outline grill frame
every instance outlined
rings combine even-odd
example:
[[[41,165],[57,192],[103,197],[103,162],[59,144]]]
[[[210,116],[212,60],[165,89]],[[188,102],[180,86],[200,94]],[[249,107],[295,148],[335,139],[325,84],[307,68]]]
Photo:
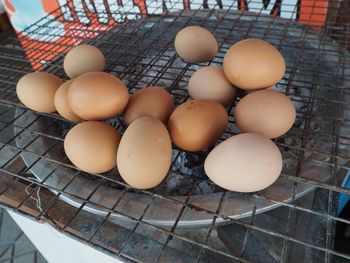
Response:
[[[116,255],[128,258],[128,255],[121,252],[124,247],[138,227],[138,225],[145,225],[157,231],[167,234],[167,238],[162,245],[160,252],[156,259],[159,260],[166,249],[172,238],[178,238],[187,242],[200,246],[201,250],[198,260],[199,261],[205,249],[221,255],[237,260],[247,261],[242,255],[238,256],[219,251],[207,244],[212,231],[217,222],[220,218],[224,218],[230,223],[241,225],[249,229],[260,231],[266,234],[282,238],[285,241],[282,250],[283,252],[290,241],[305,246],[313,247],[318,250],[325,251],[325,262],[329,262],[333,256],[341,256],[345,258],[350,259],[349,255],[342,254],[330,248],[332,244],[330,237],[332,230],[333,221],[343,222],[349,225],[349,220],[342,219],[334,214],[334,196],[339,193],[350,194],[350,190],[343,187],[337,182],[335,174],[339,168],[337,159],[342,156],[337,153],[339,140],[347,139],[337,135],[335,130],[336,137],[335,144],[330,155],[333,172],[332,176],[333,182],[322,182],[315,180],[309,180],[289,175],[282,175],[288,180],[298,183],[310,184],[314,187],[329,190],[328,207],[329,211],[323,213],[309,209],[296,205],[296,195],[293,196],[291,204],[286,202],[279,202],[279,204],[292,210],[298,210],[324,217],[329,222],[326,229],[328,240],[325,248],[304,242],[284,234],[276,233],[257,226],[253,223],[257,213],[257,209],[253,208],[249,223],[239,220],[228,218],[220,212],[221,202],[214,211],[205,211],[210,213],[211,217],[211,222],[205,242],[200,243],[183,236],[176,233],[180,219],[186,209],[198,209],[204,211],[203,207],[199,207],[193,206],[187,199],[184,203],[172,198],[168,201],[174,203],[181,207],[177,219],[170,229],[153,225],[142,219],[147,211],[147,207],[142,212],[141,217],[130,218],[130,220],[137,223],[132,229],[129,238],[125,240],[125,244],[120,249]],[[30,167],[24,166],[21,171],[12,172],[12,167],[8,168],[19,155],[15,155],[2,165],[0,170],[1,174],[5,174],[13,179],[8,181],[3,180],[6,187],[0,191],[0,199],[2,204],[12,209],[22,212],[39,220],[47,220],[51,223],[55,222],[57,228],[69,234],[74,235],[83,240],[100,248],[105,247],[100,244],[94,244],[93,240],[94,236],[100,229],[98,227],[91,237],[87,238],[78,233],[71,228],[71,224],[83,211],[85,205],[89,203],[91,196],[87,196],[83,201],[81,206],[69,217],[65,223],[56,224],[61,220],[52,219],[50,213],[56,214],[50,210],[59,203],[63,206],[66,207],[59,199],[59,195],[65,192],[64,190],[55,195],[53,195],[43,189],[48,186],[38,182],[34,178],[26,174],[30,171]],[[0,114],[1,121],[4,125],[0,131],[15,126],[15,118],[8,121],[3,121],[1,116],[5,116],[16,108],[24,113],[14,118],[23,117],[28,110],[20,104],[14,100],[13,88],[17,79],[23,74],[31,71],[31,67],[23,54],[18,56],[12,54],[5,58],[12,62],[9,64],[4,63],[1,68],[9,66],[11,74],[6,77],[11,77],[11,81],[1,78],[1,82],[5,85],[0,87],[0,90],[10,93],[0,98],[0,106],[7,108],[8,112],[2,110]],[[20,49],[18,39],[10,37],[1,43],[0,48],[9,47],[17,52]],[[46,201],[46,208],[42,212],[36,207],[36,203],[31,199],[36,197],[39,188],[44,194],[45,198],[41,197],[44,204]],[[344,60],[339,62],[341,75],[346,81],[350,77],[346,73],[348,66],[346,63],[347,56],[343,55]],[[115,207],[107,208],[107,214],[98,224],[100,227],[107,222]],[[45,70],[54,73],[59,73],[61,69],[54,63],[50,63]],[[260,9],[260,13],[254,13],[242,12],[241,16],[251,16],[258,18],[263,16]],[[323,34],[328,31],[332,31],[333,27],[328,25],[317,29]],[[58,120],[62,120],[57,114],[44,114],[37,117],[41,118],[45,116]],[[50,24],[50,18],[43,18],[44,23],[36,22],[43,28]],[[11,193],[12,189],[19,187],[24,195]],[[164,198],[164,196],[158,196],[151,192],[145,191],[146,194],[151,195],[153,199],[160,198]],[[349,121],[340,119],[335,121],[335,129],[339,128],[339,123]],[[36,131],[38,135],[51,136],[44,131]],[[9,148],[10,144],[2,144],[0,151],[4,152],[4,148]],[[319,80],[313,79],[311,85],[317,86]],[[123,192],[134,191],[125,185]],[[129,21],[127,24],[132,27],[135,22],[137,27],[137,22]],[[87,35],[94,34],[94,30],[87,30]],[[30,132],[30,121],[29,124],[24,130]],[[295,22],[288,21],[286,28]],[[7,42],[17,43],[17,45],[10,46]],[[13,197],[8,200],[5,197],[10,194]],[[303,53],[302,47],[299,47],[301,56]],[[347,168],[347,165],[340,165],[340,168]],[[29,186],[30,192],[23,191]],[[276,17],[273,21],[284,21],[277,18]],[[37,61],[45,59],[41,57],[33,61]],[[33,210],[24,209],[27,205]],[[329,50],[319,50],[323,52],[332,52]],[[115,251],[107,248],[109,252],[115,253]],[[340,43],[345,44],[348,42],[340,40]],[[312,112],[313,104],[311,103],[310,112]],[[311,72],[317,76],[321,73]],[[308,137],[309,129],[304,136]],[[244,239],[249,237],[248,231]],[[287,83],[286,93],[289,92]],[[9,143],[13,143],[13,136]],[[181,12],[187,11],[180,11],[178,16],[181,16]],[[48,19],[47,24],[45,24],[45,19]],[[266,198],[263,195],[258,198]],[[115,206],[119,205],[117,200]],[[341,33],[338,37],[343,37]],[[108,72],[110,68],[105,69]],[[230,10],[229,6],[226,10]],[[23,39],[22,35],[19,39]],[[17,203],[13,201],[17,199]]]

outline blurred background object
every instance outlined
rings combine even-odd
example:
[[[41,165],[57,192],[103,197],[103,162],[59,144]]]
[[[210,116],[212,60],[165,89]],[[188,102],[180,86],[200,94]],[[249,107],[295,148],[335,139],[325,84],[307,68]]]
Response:
[[[32,63],[33,69],[39,69],[42,65],[48,61],[52,61],[54,57],[47,54],[46,50],[54,48],[58,45],[76,45],[80,43],[82,38],[94,38],[102,32],[110,30],[111,27],[133,20],[151,15],[162,15],[180,10],[187,9],[193,10],[200,9],[212,9],[223,10],[228,9],[236,11],[248,11],[265,15],[270,15],[296,21],[302,24],[311,25],[321,27],[325,25],[331,11],[329,8],[335,1],[338,5],[342,1],[328,0],[174,0],[138,0],[134,1],[130,0],[94,0],[12,0],[2,0],[5,9],[11,21],[13,27],[19,34],[19,38],[26,52],[34,52],[26,48],[27,41],[31,41],[38,44],[37,55],[46,59],[38,63]],[[37,26],[43,25],[50,19],[50,25],[55,33],[50,35],[50,37],[43,37],[39,29],[30,25],[38,21]],[[332,18],[338,14],[331,14]]]
[[[2,32],[7,31],[10,27],[10,22],[8,16],[6,14],[5,9],[3,4],[0,0],[0,32]]]

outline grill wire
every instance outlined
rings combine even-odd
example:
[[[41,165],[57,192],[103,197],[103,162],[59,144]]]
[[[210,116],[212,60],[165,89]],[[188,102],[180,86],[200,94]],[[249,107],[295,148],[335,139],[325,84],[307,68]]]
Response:
[[[233,1],[228,5],[215,3],[209,10],[192,4],[193,11],[181,10],[164,15],[154,15],[149,18],[142,18],[130,4],[124,4],[122,16],[139,19],[127,21],[124,26],[117,27],[109,12],[99,12],[99,16],[110,19],[109,23],[93,27],[82,25],[74,15],[71,23],[79,33],[64,37],[64,41],[49,49],[42,43],[31,40],[25,36],[32,36],[48,41],[59,37],[61,32],[54,20],[64,20],[71,11],[68,5],[48,15],[26,29],[19,35],[0,40],[0,201],[2,206],[12,209],[37,220],[48,222],[69,235],[106,252],[129,261],[146,262],[244,262],[258,261],[255,257],[260,246],[271,247],[260,262],[296,262],[302,258],[309,261],[332,262],[338,260],[350,260],[350,253],[338,252],[334,247],[335,225],[340,222],[349,225],[350,221],[337,216],[336,209],[339,194],[350,194],[350,190],[343,187],[342,182],[350,165],[349,109],[350,59],[347,49],[350,32],[332,22],[342,18],[336,2],[329,7],[327,23],[323,26],[298,25],[295,21],[264,16],[264,8],[242,12],[233,10],[238,1]],[[280,43],[273,43],[280,49],[287,45],[296,51],[292,61],[287,62],[287,75],[277,87],[292,97],[295,104],[303,103],[307,106],[298,110],[297,117],[300,126],[293,129],[286,138],[298,137],[301,145],[293,145],[293,141],[275,140],[281,150],[290,150],[297,153],[297,163],[293,163],[294,171],[284,169],[281,177],[293,187],[291,198],[288,202],[259,193],[253,194],[257,202],[272,202],[280,206],[279,210],[258,214],[258,206],[252,206],[250,216],[235,220],[223,209],[229,193],[220,189],[218,202],[207,207],[192,203],[198,182],[209,182],[204,178],[191,178],[189,186],[182,198],[159,191],[133,189],[118,178],[103,174],[88,174],[93,184],[87,193],[72,192],[70,188],[74,181],[87,176],[70,164],[66,157],[59,159],[52,158],[50,152],[55,151],[62,146],[65,131],[58,135],[54,130],[64,121],[58,114],[35,114],[19,103],[15,91],[16,83],[21,76],[32,71],[33,66],[66,78],[62,68],[63,53],[81,42],[91,43],[102,49],[107,59],[106,71],[114,73],[126,82],[131,92],[148,85],[172,84],[165,87],[174,95],[177,105],[187,100],[186,82],[199,65],[178,64],[179,59],[171,49],[174,34],[184,25],[200,24],[206,27],[222,40],[219,53],[214,60],[200,66],[220,64],[229,46],[224,45],[258,33],[262,38],[270,41],[281,39]],[[171,226],[161,226],[145,220],[151,210],[151,203],[161,200],[174,209],[175,219]],[[205,214],[211,223],[207,227],[198,229],[192,228],[183,229],[179,225],[187,212]],[[129,214],[118,208],[130,193],[149,197],[149,203]],[[98,204],[95,197],[101,187],[111,185],[119,190],[112,206]],[[314,160],[320,170],[326,171],[327,178],[300,176],[305,166],[305,159],[311,156],[323,156]],[[74,171],[74,175],[62,187],[46,184],[58,169]],[[55,167],[39,181],[31,172],[39,162],[44,161]],[[301,199],[297,198],[297,186],[306,185],[315,190]],[[318,118],[325,122],[332,133],[327,133],[312,125],[313,120]],[[96,215],[85,210],[90,204],[105,211],[105,215]],[[77,207],[67,204],[61,196],[69,196],[81,201]],[[315,56],[311,58],[306,43],[311,41],[317,43]],[[112,214],[122,214],[128,222],[119,223],[112,219]],[[325,98],[316,96],[319,89],[326,89],[330,96]],[[339,60],[323,61],[324,54],[333,54]],[[323,79],[335,79],[333,85],[322,87]],[[315,107],[322,103],[327,110],[321,113],[315,112]],[[184,153],[175,149],[173,165]],[[326,71],[317,64],[327,63],[335,70]],[[314,67],[300,69],[299,65],[306,60]],[[157,4],[154,13],[163,13],[163,5]],[[37,151],[39,139],[46,142],[46,146]],[[84,14],[85,9],[75,6],[75,14]],[[231,115],[236,102],[230,106],[230,124],[235,125]],[[31,155],[31,163],[24,163],[22,156]],[[225,134],[225,138],[239,132],[233,129]],[[293,89],[306,89],[304,93],[294,94]],[[219,220],[226,221],[226,226],[216,226]],[[206,152],[195,154],[201,160]],[[156,36],[152,35],[152,30],[161,30]],[[290,42],[290,33],[298,42]],[[145,59],[151,50],[155,51],[150,58]],[[20,146],[16,142],[30,138]],[[312,140],[316,143],[313,148],[308,144]],[[118,121],[115,125],[120,129],[124,129]],[[191,175],[182,172],[184,179]],[[334,116],[328,112],[342,112]],[[180,2],[168,2],[175,6]],[[292,12],[297,16],[297,7]],[[46,62],[54,57],[53,62]]]

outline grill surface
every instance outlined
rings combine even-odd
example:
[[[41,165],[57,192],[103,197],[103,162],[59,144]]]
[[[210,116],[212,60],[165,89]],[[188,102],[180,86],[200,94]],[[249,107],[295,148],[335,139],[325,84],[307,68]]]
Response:
[[[280,47],[289,67],[293,67],[292,63],[299,52],[300,45],[307,50],[307,57],[300,60],[295,70],[300,72],[293,77],[294,83],[288,86],[288,80],[292,70],[288,70],[286,76],[275,88],[290,95],[298,109],[298,117],[294,129],[278,141],[282,149],[285,162],[285,174],[297,174],[300,178],[322,182],[330,177],[328,169],[322,164],[314,161],[323,161],[327,158],[321,153],[315,152],[300,160],[299,148],[303,142],[303,134],[311,100],[310,82],[307,70],[318,70],[320,75],[325,72],[338,73],[334,66],[340,60],[340,49],[328,38],[319,39],[317,33],[294,24],[286,25],[290,28],[286,32],[284,20],[274,22],[271,18],[262,16],[257,19],[253,16],[246,15],[232,28],[232,21],[237,21],[241,15],[236,12],[219,11],[211,12],[197,10],[180,14],[169,14],[165,17],[151,18],[145,20],[133,22],[137,24],[136,29],[130,30],[130,25],[116,28],[88,42],[108,52],[108,45],[119,46],[118,50],[112,52],[108,70],[125,80],[131,92],[148,85],[162,85],[170,91],[178,105],[188,99],[186,84],[190,76],[199,66],[186,64],[176,54],[172,45],[176,32],[188,24],[200,24],[213,32],[221,45],[218,57],[210,64],[221,65],[224,54],[231,45],[246,36],[264,39]],[[188,198],[193,205],[201,207],[209,206],[218,207],[221,202],[227,202],[226,206],[222,207],[221,213],[233,219],[250,216],[255,206],[255,213],[259,213],[282,205],[275,201],[288,202],[303,195],[313,189],[313,186],[282,177],[274,185],[260,193],[264,199],[253,194],[242,194],[231,192],[224,192],[208,181],[203,169],[204,159],[208,152],[187,153],[175,148],[172,168],[166,180],[153,191],[157,194],[175,196],[184,203]],[[92,204],[86,204],[84,208],[96,213],[108,214],[102,207],[112,207],[116,195],[120,195],[125,186],[117,175],[116,169],[106,174],[106,180],[95,190],[97,176],[83,174],[75,179],[76,169],[68,169],[63,148],[62,139],[72,124],[61,121],[53,122],[53,118],[41,118],[34,121],[40,130],[50,129],[55,138],[49,142],[43,137],[36,138],[36,134],[28,133],[22,134],[25,121],[21,116],[22,112],[18,110],[16,124],[16,142],[19,148],[26,148],[27,141],[36,141],[30,151],[24,150],[21,155],[29,167],[46,148],[45,158],[38,160],[31,170],[40,181],[54,190],[64,188],[68,181],[73,180],[65,191],[74,194],[69,196],[64,193],[60,196],[71,204],[80,207],[85,197],[94,192],[90,200]],[[119,204],[119,212],[127,214],[139,207],[149,206],[148,212],[142,220],[158,225],[172,226],[176,220],[178,210],[175,203],[169,203],[167,199],[152,200],[152,196],[139,192],[126,194],[122,197],[127,202]],[[184,212],[177,225],[186,227],[209,226],[212,220],[210,214],[203,214],[193,210],[189,210]],[[328,96],[337,101],[341,99],[341,94],[329,91],[334,83],[342,86],[344,81],[331,76],[319,80],[318,84],[328,89],[313,88],[313,98],[320,99]],[[329,109],[328,105],[323,103],[312,108],[315,115],[326,111],[332,119],[344,113],[339,109]],[[232,119],[233,104],[229,109],[230,123],[222,140],[239,132]],[[313,118],[308,125],[322,129],[325,134],[330,133],[322,118]],[[317,56],[321,45],[324,50],[334,50],[336,54],[325,52],[319,53],[319,63],[311,65],[308,59]],[[324,147],[324,142],[312,138],[306,145],[310,147]],[[119,119],[113,119],[111,123],[123,132],[125,128]],[[59,68],[63,63],[63,58],[59,58],[53,64]],[[120,214],[112,213],[111,217],[128,220]],[[126,37],[133,48],[122,46]],[[258,31],[251,31],[252,19]],[[27,115],[36,120],[38,114],[32,113]],[[298,162],[304,166],[303,170],[298,171]],[[225,218],[218,218],[216,223],[223,222]],[[270,36],[265,30],[275,32]]]
[[[185,10],[128,21],[124,26],[115,27],[114,23],[92,28],[87,25],[74,27],[85,35],[78,37],[75,33],[64,42],[48,49],[42,43],[29,40],[26,36],[34,36],[46,40],[55,39],[61,34],[53,19],[54,15],[63,20],[62,14],[57,11],[28,28],[19,37],[27,51],[29,62],[23,52],[18,38],[10,37],[2,41],[0,47],[0,91],[0,148],[1,158],[0,169],[1,177],[0,200],[4,205],[41,220],[46,220],[67,233],[119,256],[133,260],[148,261],[145,257],[137,258],[128,247],[136,242],[147,243],[142,239],[135,239],[142,232],[152,243],[150,262],[165,261],[186,245],[193,248],[195,255],[185,251],[196,262],[206,261],[212,257],[219,261],[250,260],[244,252],[255,232],[279,240],[277,261],[285,261],[292,245],[322,253],[323,262],[330,262],[335,258],[350,259],[350,255],[335,250],[332,242],[334,226],[338,221],[349,224],[348,220],[336,216],[335,210],[338,193],[350,194],[350,190],[343,187],[342,182],[349,166],[349,113],[350,56],[344,47],[349,36],[334,24],[312,27],[284,19],[263,15],[261,10],[250,10],[256,13],[232,11],[232,6],[224,6],[222,10],[217,8],[191,11]],[[188,154],[174,147],[172,167],[165,182],[157,188],[147,191],[136,190],[126,185],[114,171],[104,174],[84,174],[71,165],[63,153],[62,144],[65,134],[72,123],[68,123],[56,114],[37,114],[20,105],[15,93],[15,84],[22,75],[32,70],[31,65],[65,78],[62,66],[64,54],[75,44],[90,43],[102,49],[107,59],[107,71],[115,74],[125,81],[131,93],[142,87],[150,85],[163,85],[172,93],[177,105],[188,99],[186,87],[191,74],[206,63],[195,65],[186,64],[177,56],[172,45],[175,34],[182,27],[195,24],[204,26],[216,36],[220,44],[220,50],[216,58],[208,64],[220,65],[227,49],[238,40],[250,37],[262,38],[272,43],[281,50],[286,60],[287,72],[275,88],[289,95],[297,107],[297,120],[292,130],[275,141],[281,150],[284,158],[283,172],[277,183],[264,191],[252,194],[241,194],[225,191],[214,186],[205,176],[202,165],[207,152]],[[292,234],[293,213],[305,213],[325,222],[321,240],[308,240]],[[241,238],[242,246],[238,252],[232,252],[215,241],[216,225],[223,222],[246,228]],[[288,211],[283,229],[276,230],[258,222],[258,213],[280,206]],[[321,210],[299,203],[296,199],[316,188],[326,194],[326,208]],[[228,108],[230,125],[221,140],[238,133],[232,115],[236,101]],[[184,227],[207,227],[192,235],[180,229]],[[125,128],[120,117],[109,121],[122,132]],[[125,5],[124,12],[133,18],[138,16],[128,11],[131,7]],[[97,213],[99,217],[91,216],[87,211]],[[46,62],[47,58],[53,58],[53,62]],[[68,206],[64,201],[76,207]]]

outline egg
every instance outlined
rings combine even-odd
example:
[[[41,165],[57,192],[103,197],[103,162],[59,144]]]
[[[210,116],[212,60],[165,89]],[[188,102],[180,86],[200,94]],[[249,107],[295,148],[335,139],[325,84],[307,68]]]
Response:
[[[202,150],[213,145],[216,141],[224,132],[228,123],[228,117],[225,108],[220,104],[211,100],[195,99],[186,102],[177,107],[170,117],[168,127],[172,140],[178,147],[187,151],[193,151],[191,152]]]
[[[49,113],[57,111],[54,104],[54,97],[56,92],[59,87],[63,82],[60,78],[50,73],[36,71],[38,72],[29,73],[22,77],[18,82],[16,88],[16,92],[19,99],[22,103],[30,109],[40,112],[45,113]]]
[[[138,118],[142,116],[150,116],[160,120],[166,125],[168,121],[170,115],[174,109],[174,103],[171,95],[163,87],[159,87],[147,87],[139,90],[134,94],[131,97],[125,110],[124,115],[124,120],[128,125]]]
[[[73,112],[81,118],[87,120],[98,120],[110,118],[122,112],[126,106],[129,98],[128,89],[120,79],[111,74],[102,72],[89,72],[79,76],[75,79],[68,90],[68,102]]]
[[[294,124],[296,117],[296,110],[294,105],[290,99],[283,93],[270,89],[266,89],[251,93],[242,98],[236,106],[234,113],[234,118],[237,125],[243,132],[252,132],[261,134],[269,138],[276,138],[286,133]]]
[[[97,48],[91,45],[80,45],[71,49],[66,55],[64,59],[63,66],[65,72],[70,78],[74,78],[80,75],[88,72],[99,71],[103,71],[105,67],[105,58],[102,52]]]
[[[191,98],[196,99],[207,99],[215,101],[225,106],[234,100],[237,90],[228,80],[225,75],[222,67],[208,66],[209,67],[204,67],[195,72],[191,77],[188,84],[188,91]]]
[[[117,150],[120,140],[120,136],[117,130],[108,124],[103,122],[91,121],[86,121],[78,124],[69,130],[64,140],[64,149],[67,156],[72,163],[81,170],[90,173],[102,173],[111,170],[116,164],[116,156]]]
[[[171,141],[167,130],[165,126],[160,120],[148,116],[144,116],[135,120],[126,130],[121,140],[117,154],[117,164],[120,175],[129,185],[139,189],[146,189],[154,187],[161,183],[166,176],[170,167],[172,156],[172,150]]]
[[[55,94],[54,99],[55,108],[60,115],[68,120],[73,121],[82,121],[82,119],[74,113],[68,103],[67,95],[68,91],[69,88],[72,82],[72,79],[68,81],[64,82],[58,89]]]
[[[210,152],[205,161],[204,166],[205,173],[217,185],[228,190],[240,192],[252,192],[259,191],[269,186],[275,182],[281,173],[282,167],[282,158],[281,153],[276,145],[269,139],[261,135],[253,133],[246,133],[233,136],[221,143]]]
[[[239,41],[228,50],[224,57],[223,66],[225,74],[231,83],[242,89],[249,90],[259,89],[269,87],[280,81],[285,72],[285,62],[283,57],[279,51],[271,44],[265,41],[257,39],[244,39],[246,40]]]
[[[191,63],[196,63],[208,61],[212,60],[216,55],[218,51],[218,45],[217,41],[213,35],[209,31],[202,27],[198,26],[188,26],[179,31],[176,35],[174,44],[177,54],[185,61]]]

